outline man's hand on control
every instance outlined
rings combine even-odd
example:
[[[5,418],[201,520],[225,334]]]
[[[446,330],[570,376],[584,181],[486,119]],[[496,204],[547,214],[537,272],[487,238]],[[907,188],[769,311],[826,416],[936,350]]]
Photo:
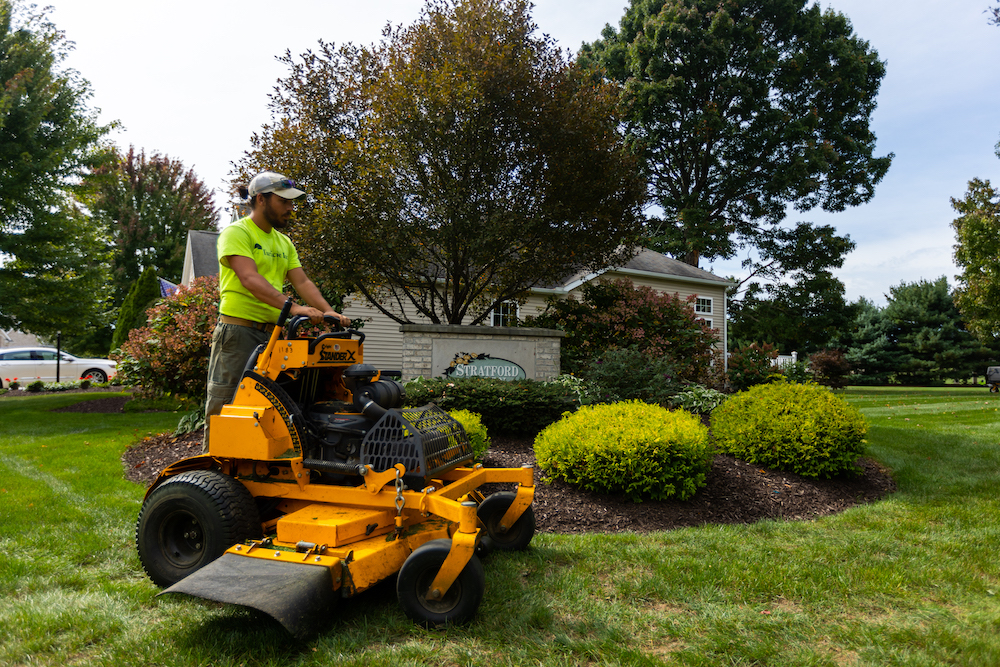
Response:
[[[350,327],[351,323],[351,319],[345,315],[336,312],[336,311],[331,310],[324,312],[324,315],[333,317],[339,319],[342,327],[346,328]]]
[[[295,304],[292,308],[290,314],[293,316],[307,316],[312,324],[322,324],[324,321],[324,313],[316,308]]]
[[[319,325],[324,323],[324,317],[329,316],[339,320],[340,324],[345,328],[350,326],[351,322],[350,318],[331,309],[325,312],[315,308],[296,304],[292,308],[290,314],[293,316],[305,316],[309,318],[311,323]]]

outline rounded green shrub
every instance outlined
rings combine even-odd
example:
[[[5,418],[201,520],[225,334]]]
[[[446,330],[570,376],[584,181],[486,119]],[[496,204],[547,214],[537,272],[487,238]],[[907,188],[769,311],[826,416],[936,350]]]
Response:
[[[853,407],[824,387],[813,383],[793,384],[780,382],[753,387],[730,397],[712,413],[711,424],[715,444],[718,449],[747,462],[808,477],[827,478],[855,469],[855,460],[865,452],[867,425],[862,415]]]
[[[602,493],[623,493],[636,502],[646,499],[661,500],[672,498],[688,500],[703,486],[711,463],[708,431],[698,418],[684,411],[670,411],[660,406],[636,401],[584,406],[545,428],[536,438],[534,445],[537,464],[553,479],[561,479],[576,487]]]
[[[473,451],[474,455],[476,461],[481,461],[489,448],[491,441],[486,428],[482,423],[481,416],[477,413],[466,410],[456,410],[449,412],[450,416],[460,423],[465,431]]]

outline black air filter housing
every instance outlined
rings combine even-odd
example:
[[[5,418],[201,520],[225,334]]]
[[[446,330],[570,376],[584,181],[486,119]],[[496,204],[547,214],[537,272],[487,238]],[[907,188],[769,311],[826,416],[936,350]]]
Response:
[[[377,473],[386,470],[401,462],[407,471],[403,481],[412,489],[423,489],[435,476],[464,464],[472,464],[473,452],[463,427],[448,414],[432,403],[420,408],[405,408],[388,410],[369,431],[362,442],[361,451],[361,464],[371,466]]]
[[[344,369],[342,376],[345,385],[352,393],[357,388],[372,382],[379,372],[376,367],[366,364],[354,364]]]

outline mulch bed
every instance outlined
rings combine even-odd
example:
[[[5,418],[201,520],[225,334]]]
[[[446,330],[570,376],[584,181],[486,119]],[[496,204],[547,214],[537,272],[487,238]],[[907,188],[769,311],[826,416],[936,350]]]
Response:
[[[745,524],[767,519],[805,520],[835,513],[856,505],[875,501],[895,491],[896,485],[889,472],[872,459],[862,458],[857,462],[862,472],[857,476],[844,476],[828,480],[815,480],[788,473],[771,471],[736,459],[727,455],[715,455],[704,487],[689,501],[647,501],[636,504],[624,496],[600,494],[578,490],[560,481],[543,482],[541,470],[535,469],[536,491],[533,506],[539,531],[559,533],[603,532],[645,532],[708,524]],[[494,439],[483,464],[496,467],[509,467],[535,463],[531,441]]]
[[[689,501],[650,501],[635,503],[623,496],[599,494],[578,490],[560,481],[546,482],[540,469],[535,468],[536,489],[533,507],[539,532],[566,533],[603,532],[645,532],[708,524],[732,524],[751,523],[764,519],[806,520],[842,511],[856,505],[875,501],[895,491],[896,485],[888,470],[869,458],[859,458],[860,474],[843,476],[828,480],[814,480],[789,473],[772,471],[723,455],[715,455],[705,486]],[[164,467],[180,459],[201,454],[201,430],[180,437],[164,434],[146,439],[130,448],[122,457],[126,477],[131,481],[148,486]],[[535,463],[531,439],[493,437],[484,464],[493,467],[518,467]],[[58,410],[64,412],[120,412],[128,397],[108,397],[81,402]]]

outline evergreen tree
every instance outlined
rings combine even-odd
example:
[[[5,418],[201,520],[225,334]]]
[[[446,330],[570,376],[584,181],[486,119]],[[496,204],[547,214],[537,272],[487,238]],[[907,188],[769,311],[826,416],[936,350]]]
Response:
[[[899,366],[896,371],[899,383],[920,385],[943,382],[947,379],[965,380],[975,372],[983,373],[992,353],[974,338],[967,330],[950,292],[944,276],[933,282],[923,281],[909,284],[903,283],[891,289],[891,298],[884,314],[890,323],[893,340],[898,351]]]
[[[847,348],[847,358],[858,375],[855,381],[874,384],[890,380],[900,384],[924,385],[939,384],[949,380],[964,381],[983,373],[1000,349],[997,345],[984,345],[969,332],[954,301],[945,276],[933,281],[905,282],[891,288],[887,306],[881,310],[869,303],[862,304],[855,328],[841,339],[840,344]]]
[[[839,348],[845,350],[845,356],[854,373],[850,381],[854,384],[869,385],[879,385],[888,384],[895,371],[898,360],[893,350],[893,342],[890,338],[890,327],[889,320],[883,316],[883,310],[868,299],[863,298],[851,305],[857,312],[851,324],[843,328],[834,345]]]
[[[146,311],[157,302],[161,296],[160,285],[155,268],[147,267],[137,281],[132,284],[120,309],[112,343],[112,350],[120,348],[127,339],[130,331],[146,325]]]

